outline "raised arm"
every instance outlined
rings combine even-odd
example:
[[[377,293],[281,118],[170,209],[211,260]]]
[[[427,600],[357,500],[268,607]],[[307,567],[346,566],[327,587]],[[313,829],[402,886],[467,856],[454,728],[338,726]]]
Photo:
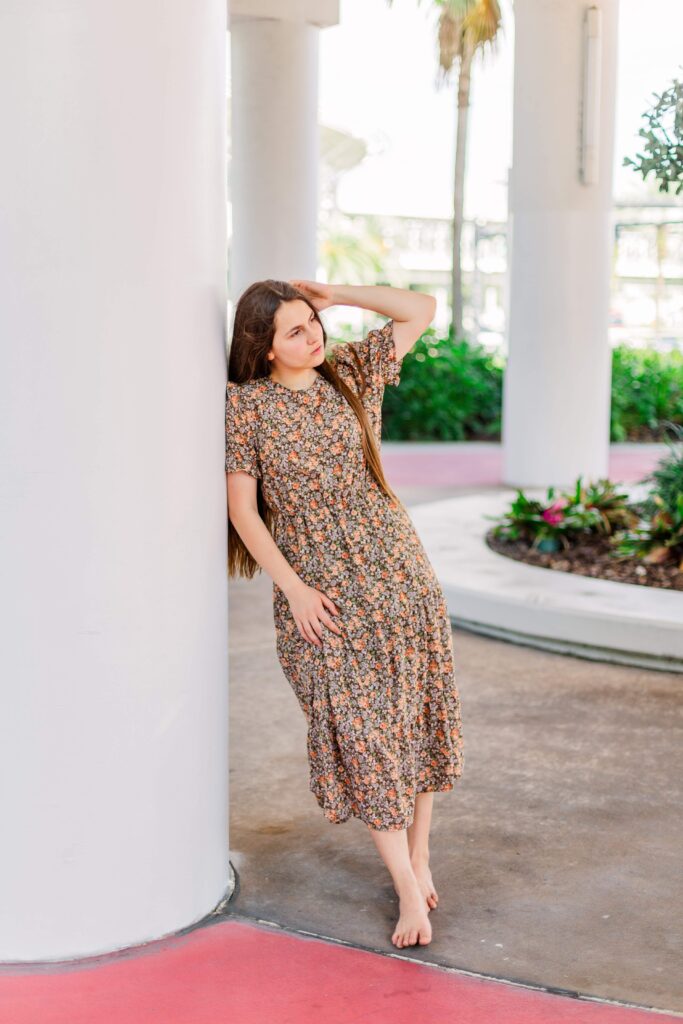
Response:
[[[431,295],[410,290],[381,285],[370,286],[354,285],[326,285],[311,281],[294,280],[289,282],[304,291],[319,310],[335,305],[350,305],[376,312],[393,320],[393,335],[397,358],[399,362],[412,347],[433,319],[436,308],[436,299]]]

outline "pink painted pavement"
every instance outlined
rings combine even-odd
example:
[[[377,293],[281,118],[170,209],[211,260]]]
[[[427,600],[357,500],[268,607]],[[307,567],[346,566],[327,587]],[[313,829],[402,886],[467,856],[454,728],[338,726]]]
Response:
[[[430,444],[423,445],[384,441],[382,445],[382,462],[392,485],[399,486],[462,487],[483,486],[502,486],[502,447],[499,443],[473,442]],[[609,478],[616,482],[635,483],[652,470],[667,447],[660,445],[611,445],[609,460]]]
[[[196,929],[186,935],[151,943],[134,951],[72,965],[0,975],[0,1021],[6,1024],[229,1024],[413,1024],[417,1021],[468,1024],[661,1024],[680,1020],[679,1016],[560,995],[469,976],[416,962],[295,934],[243,920],[229,919]]]

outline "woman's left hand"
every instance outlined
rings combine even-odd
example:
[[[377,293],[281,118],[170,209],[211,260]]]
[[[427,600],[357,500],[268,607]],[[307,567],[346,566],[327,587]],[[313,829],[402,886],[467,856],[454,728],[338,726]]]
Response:
[[[334,290],[332,285],[306,280],[289,280],[289,284],[304,294],[318,312],[335,304]]]

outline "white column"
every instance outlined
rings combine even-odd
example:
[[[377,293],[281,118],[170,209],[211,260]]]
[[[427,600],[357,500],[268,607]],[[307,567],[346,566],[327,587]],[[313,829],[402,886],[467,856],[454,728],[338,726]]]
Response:
[[[601,65],[592,95],[600,97],[597,126],[599,145],[597,176],[593,184],[584,184],[580,176],[583,17],[588,5],[580,0],[515,0],[514,140],[510,200],[511,274],[508,355],[503,404],[504,481],[511,486],[569,486],[580,473],[586,478],[607,475],[608,463],[611,352],[607,336],[612,250],[612,189],[618,17],[618,0],[599,1]]]
[[[210,913],[229,888],[227,713],[227,595],[223,417],[225,376],[225,67],[226,21],[225,0],[177,0],[164,6],[139,0],[92,4],[90,0],[24,0],[3,5],[0,36],[0,120],[4,153],[0,162],[0,401],[1,615],[0,806],[0,961],[73,958],[128,946],[174,932]]]
[[[339,0],[230,0],[231,72],[232,87],[231,160],[229,189],[232,206],[232,235],[229,272],[231,297],[236,301],[243,290],[256,279],[315,278],[317,267],[318,159],[318,51],[319,29],[339,22]]]

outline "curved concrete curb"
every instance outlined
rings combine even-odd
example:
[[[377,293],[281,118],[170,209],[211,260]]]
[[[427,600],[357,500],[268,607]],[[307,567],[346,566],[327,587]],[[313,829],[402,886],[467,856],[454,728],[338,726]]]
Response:
[[[516,490],[477,493],[410,507],[409,513],[443,587],[452,623],[473,631],[558,652],[578,655],[586,658],[683,673],[683,593],[589,577],[527,565],[494,552],[484,543],[484,535],[493,524],[485,515],[501,515],[515,496]],[[524,489],[529,496],[545,497],[545,490]]]

